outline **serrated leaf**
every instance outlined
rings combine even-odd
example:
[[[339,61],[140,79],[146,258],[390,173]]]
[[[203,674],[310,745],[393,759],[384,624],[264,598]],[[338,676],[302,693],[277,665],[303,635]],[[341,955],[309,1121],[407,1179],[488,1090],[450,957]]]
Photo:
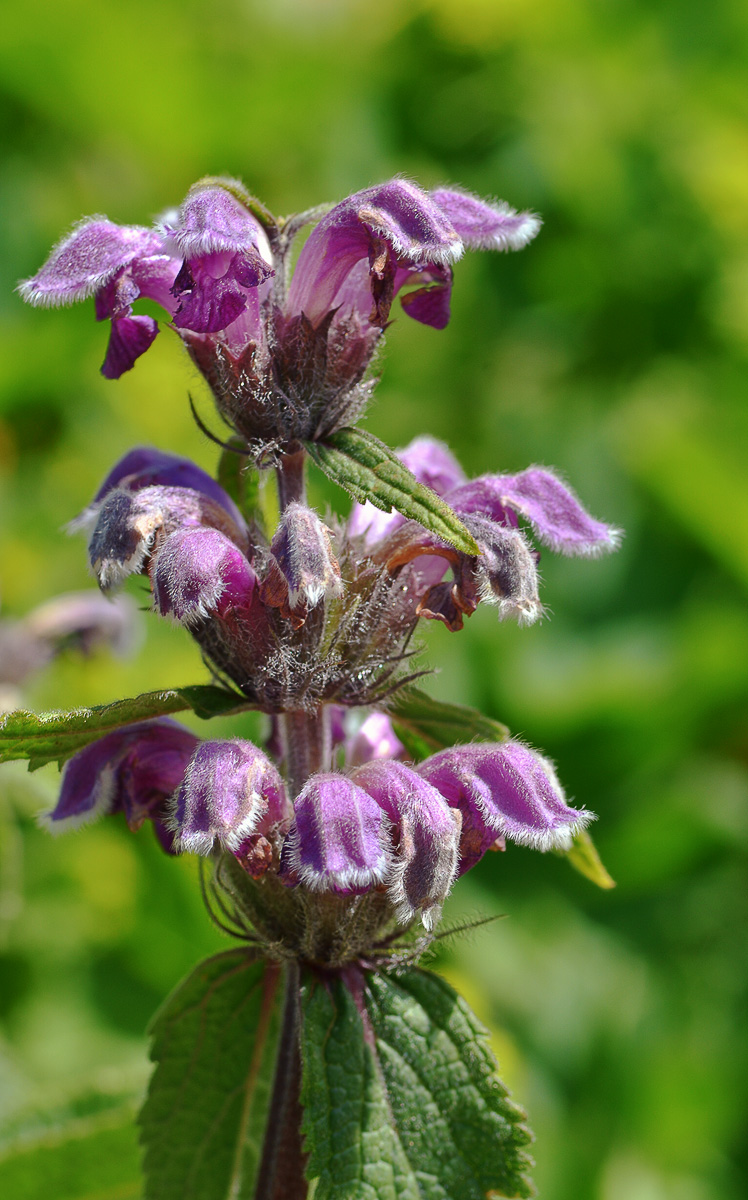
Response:
[[[40,714],[19,710],[0,717],[0,762],[26,758],[32,770],[54,760],[61,763],[89,743],[121,726],[190,709],[198,716],[205,719],[249,708],[250,704],[238,693],[208,684],[147,693],[101,706]]]
[[[365,986],[357,987],[353,974],[323,983],[308,977],[301,992],[304,1020],[302,1043],[303,1071],[302,1094],[309,1178],[315,1180],[314,1200],[485,1200],[488,1193],[511,1197],[528,1197],[534,1192],[525,1172],[532,1163],[525,1148],[532,1137],[523,1123],[524,1115],[510,1100],[497,1075],[486,1034],[466,1004],[443,979],[416,969],[397,975],[367,974]]]
[[[603,864],[592,838],[585,829],[574,834],[571,848],[567,851],[562,851],[563,855],[574,869],[599,887],[605,889],[611,889],[617,885]]]
[[[419,689],[407,685],[394,693],[388,704],[388,711],[397,735],[416,761],[455,744],[465,744],[473,741],[498,742],[506,740],[510,735],[508,728],[471,707],[435,700]]]
[[[407,518],[415,520],[428,530],[467,554],[475,555],[480,553],[479,547],[463,523],[446,502],[428,487],[418,481],[392,450],[371,434],[359,428],[346,427],[327,437],[324,441],[305,443],[309,454],[320,469],[361,503],[368,501],[386,513],[394,509]]]
[[[139,1200],[141,1189],[140,1156],[132,1106],[126,1105],[115,1110],[72,1121],[59,1128],[46,1131],[40,1136],[6,1147],[0,1157],[0,1194],[13,1200],[38,1200],[41,1196],[61,1200]]]
[[[307,1178],[315,1181],[314,1200],[420,1200],[421,1192],[390,1116],[386,1091],[375,1053],[365,1037],[362,1020],[351,992],[339,979],[323,984],[309,977],[302,986],[302,1079],[301,1098],[304,1114],[302,1127],[308,1159]]]
[[[276,1054],[279,1019],[280,967],[255,958],[246,949],[228,951],[205,961],[175,990],[153,1022],[152,1056],[157,1064],[140,1118],[146,1180],[143,1200],[252,1200],[261,1151]]]

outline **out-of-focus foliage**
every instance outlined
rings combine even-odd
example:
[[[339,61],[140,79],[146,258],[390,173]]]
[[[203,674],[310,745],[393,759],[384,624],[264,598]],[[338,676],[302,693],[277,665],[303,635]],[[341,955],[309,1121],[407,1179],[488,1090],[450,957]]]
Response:
[[[736,0],[379,0],[243,0],[102,4],[94,0],[35,0],[6,9],[0,28],[0,95],[4,149],[0,238],[0,565],[3,614],[16,617],[55,593],[87,585],[83,546],[59,528],[86,504],[113,461],[135,442],[154,443],[213,467],[216,457],[189,417],[187,389],[212,421],[206,393],[168,330],[131,373],[113,385],[98,376],[107,330],[94,324],[92,305],[50,314],[24,309],[11,289],[41,264],[52,242],[82,213],[103,212],[122,222],[146,222],[206,172],[236,173],[274,210],[292,212],[403,171],[428,186],[447,180],[543,213],[542,235],[522,255],[470,255],[458,266],[451,326],[440,334],[402,318],[390,329],[382,384],[366,427],[394,446],[427,429],[450,442],[472,473],[544,463],[561,469],[594,513],[628,529],[622,552],[600,563],[543,559],[544,597],[554,615],[539,627],[519,631],[480,609],[461,635],[429,628],[428,655],[443,668],[429,686],[442,698],[476,705],[552,755],[574,800],[600,813],[594,837],[618,888],[600,892],[559,859],[516,848],[490,857],[457,886],[447,914],[455,921],[495,911],[509,918],[442,947],[437,963],[491,1026],[500,1059],[538,1134],[537,1179],[543,1200],[734,1200],[745,1195],[748,1056],[745,1036],[748,814],[748,183],[748,9]],[[55,769],[31,775],[3,767],[0,827],[0,1089],[7,1138],[24,1147],[51,1139],[64,1119],[118,1111],[146,1079],[144,1027],[157,1004],[200,956],[227,945],[202,914],[194,861],[166,861],[146,829],[132,837],[114,819],[57,842],[34,827],[34,812],[54,797]],[[31,685],[24,700],[35,709],[107,702],[121,695],[207,681],[195,647],[179,630],[146,615],[147,642],[134,661],[60,659]],[[214,723],[258,735],[259,717]],[[337,489],[320,484],[316,496],[340,504]]]

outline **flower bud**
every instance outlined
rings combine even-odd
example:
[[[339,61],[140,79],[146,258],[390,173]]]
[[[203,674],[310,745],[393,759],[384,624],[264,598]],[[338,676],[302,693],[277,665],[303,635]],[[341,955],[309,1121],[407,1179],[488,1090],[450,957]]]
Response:
[[[159,718],[122,727],[90,744],[73,756],[64,767],[59,800],[53,811],[43,817],[44,824],[53,832],[74,828],[106,813],[123,812],[131,829],[138,829],[147,817],[162,825],[166,817],[166,800],[181,782],[190,757],[198,741],[196,736],[169,718]]]
[[[542,851],[554,848],[568,849],[573,834],[595,818],[590,812],[569,807],[552,765],[549,761],[518,741],[510,740],[502,743],[456,746],[432,756],[419,765],[418,772],[439,791],[451,807],[459,809],[462,815],[461,872],[473,865],[500,836]]]
[[[194,752],[174,801],[170,825],[174,832],[176,845],[182,850],[202,854],[210,853],[216,840],[226,849],[238,851],[247,838],[255,834],[264,834],[287,819],[287,804],[284,786],[278,771],[266,756],[250,742],[237,739],[229,741],[212,741],[200,743]]]
[[[288,879],[295,879],[313,891],[330,891],[340,894],[362,894],[385,882],[390,869],[390,822],[380,805],[365,791],[344,775],[336,773],[314,774],[294,802],[295,816],[283,848],[282,869]]]
[[[155,557],[151,570],[155,605],[162,616],[170,616],[188,626],[196,624],[214,612],[224,612],[229,608],[246,606],[250,603],[256,584],[256,576],[248,561],[234,543],[217,530],[208,528],[188,528],[172,533],[162,544]]]
[[[402,763],[390,761],[372,761],[354,771],[352,779],[373,797],[391,819],[397,831],[397,841],[388,878],[388,892],[400,923],[407,924],[420,908],[424,926],[429,930],[438,919],[441,908],[456,875],[461,824],[460,812],[450,808],[438,791],[413,769]]]
[[[270,547],[271,554],[268,572],[263,582],[261,595],[264,603],[279,608],[284,616],[293,618],[294,612],[303,619],[308,609],[316,606],[327,594],[338,595],[342,589],[340,570],[332,550],[329,531],[314,511],[299,503],[291,503],[284,511]]]

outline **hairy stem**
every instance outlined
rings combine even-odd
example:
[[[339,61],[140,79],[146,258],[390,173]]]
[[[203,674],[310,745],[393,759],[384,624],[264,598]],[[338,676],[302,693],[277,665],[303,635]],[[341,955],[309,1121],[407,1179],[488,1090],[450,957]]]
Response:
[[[284,756],[286,777],[292,797],[297,796],[312,773],[330,770],[332,745],[329,709],[323,705],[316,713],[310,714],[300,711],[284,713],[279,717]]]
[[[301,1064],[299,1041],[299,966],[294,961],[286,967],[286,996],[275,1071],[275,1075],[255,1196],[255,1200],[305,1200],[308,1190],[304,1175],[306,1156],[303,1151],[300,1131],[302,1112],[300,1100]]]
[[[285,713],[279,716],[279,721],[287,778],[292,796],[297,795],[311,774],[329,769],[331,762],[331,743],[329,714],[323,705],[316,713],[311,714],[301,711]],[[281,512],[292,502],[306,503],[305,473],[307,454],[296,442],[282,458],[276,470],[278,490]]]
[[[283,455],[276,470],[276,475],[281,513],[292,502],[306,503],[305,471],[307,452],[302,448],[297,449]],[[299,442],[293,444],[299,447]]]

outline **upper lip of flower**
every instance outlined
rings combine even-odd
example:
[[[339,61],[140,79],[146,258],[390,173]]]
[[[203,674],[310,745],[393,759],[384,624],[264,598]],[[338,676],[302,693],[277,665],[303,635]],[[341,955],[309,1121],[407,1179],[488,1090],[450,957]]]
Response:
[[[87,218],[61,241],[38,273],[18,286],[22,297],[33,304],[60,304],[97,295],[100,318],[112,318],[112,339],[102,372],[113,379],[127,371],[154,340],[158,328],[152,317],[132,316],[131,303],[139,296],[153,299],[166,308],[177,330],[220,337],[231,348],[243,349],[249,341],[268,342],[261,306],[271,295],[270,277],[283,266],[284,251],[267,234],[279,232],[268,216],[267,230],[256,214],[263,211],[236,180],[216,178],[197,182],[177,211],[165,214],[152,230],[136,226],[118,226],[103,217]],[[460,191],[441,188],[429,194],[407,180],[397,178],[346,197],[321,217],[301,251],[283,306],[287,317],[303,316],[316,328],[335,310],[355,315],[363,330],[385,328],[393,298],[409,283],[416,288],[403,298],[404,309],[412,318],[440,329],[448,323],[452,265],[467,248],[519,249],[537,233],[540,221],[530,213],[517,213],[502,202],[492,205]]]

